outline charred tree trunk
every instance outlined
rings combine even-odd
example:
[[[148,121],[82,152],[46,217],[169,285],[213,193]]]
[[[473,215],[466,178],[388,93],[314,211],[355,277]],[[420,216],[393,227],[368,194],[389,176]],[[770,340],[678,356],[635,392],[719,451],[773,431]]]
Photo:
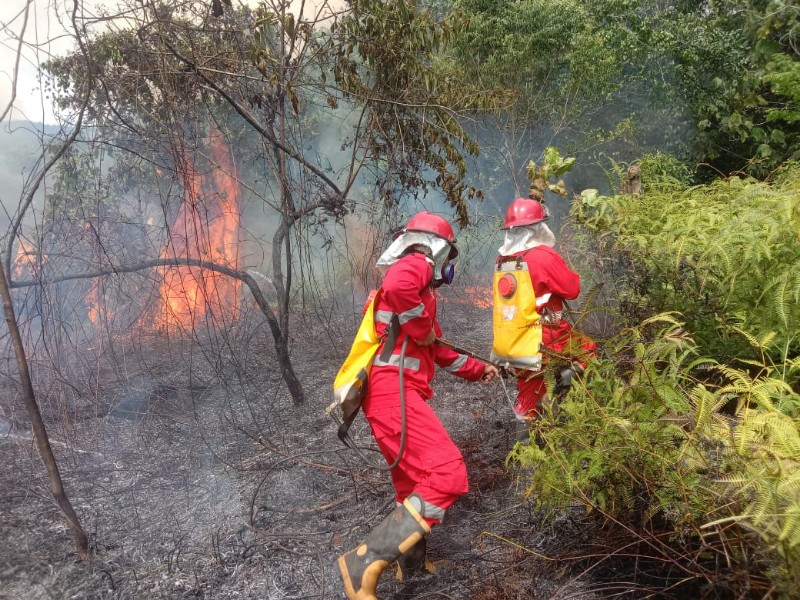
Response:
[[[305,399],[303,389],[301,383],[294,372],[288,349],[288,344],[286,338],[280,334],[276,335],[274,331],[273,334],[278,361],[281,371],[281,375],[287,386],[292,397],[295,406],[303,405]]]
[[[281,375],[284,380],[291,395],[295,406],[303,404],[305,399],[302,386],[293,369],[288,347],[288,339],[282,330],[260,288],[255,280],[248,273],[238,273],[239,277],[250,289],[256,302],[265,315],[273,337],[279,366],[281,370]]]
[[[12,343],[19,371],[23,397],[28,411],[37,448],[47,471],[51,493],[65,517],[74,540],[77,554],[83,560],[89,559],[88,539],[80,524],[79,520],[65,492],[58,467],[50,445],[46,430],[34,393],[24,349],[13,307],[9,284],[6,278],[6,273],[0,260],[0,295],[3,301],[5,318]]]

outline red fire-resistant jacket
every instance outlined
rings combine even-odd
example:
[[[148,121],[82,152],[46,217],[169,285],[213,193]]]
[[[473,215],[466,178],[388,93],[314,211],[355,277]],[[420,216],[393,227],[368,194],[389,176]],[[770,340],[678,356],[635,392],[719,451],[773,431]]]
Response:
[[[425,400],[434,395],[430,383],[434,375],[434,364],[467,380],[476,381],[484,374],[485,365],[477,360],[440,345],[419,346],[416,341],[425,339],[433,328],[436,337],[441,337],[442,330],[436,318],[437,301],[432,285],[433,269],[427,258],[422,253],[414,253],[402,257],[389,268],[382,284],[383,292],[376,307],[375,318],[377,335],[384,335],[393,315],[396,314],[401,326],[390,359],[382,360],[383,344],[379,349],[370,374],[370,394],[399,394],[399,365],[403,340],[407,334],[409,338],[405,355],[404,383],[407,389],[415,389]]]

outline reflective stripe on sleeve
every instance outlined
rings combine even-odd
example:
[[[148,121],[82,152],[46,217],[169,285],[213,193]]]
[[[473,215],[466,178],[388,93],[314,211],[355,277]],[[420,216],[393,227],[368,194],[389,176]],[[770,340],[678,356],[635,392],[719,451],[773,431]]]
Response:
[[[389,324],[394,313],[391,311],[377,310],[374,314],[374,318],[375,322],[381,322],[379,323]]]
[[[413,319],[422,316],[425,310],[424,304],[420,303],[419,305],[409,310],[402,313],[397,313],[400,324],[404,324]],[[374,317],[375,321],[378,322],[388,324],[395,313],[391,311],[377,310]]]
[[[539,307],[543,306],[545,304],[550,301],[552,294],[548,293],[536,298],[536,306]]]
[[[422,316],[425,310],[425,307],[423,303],[420,303],[419,305],[407,311],[400,313],[398,313],[398,317],[401,324],[407,323],[409,321],[415,318]]]
[[[465,355],[459,355],[453,363],[447,366],[443,367],[447,372],[455,373],[463,367],[467,363],[468,357]]]

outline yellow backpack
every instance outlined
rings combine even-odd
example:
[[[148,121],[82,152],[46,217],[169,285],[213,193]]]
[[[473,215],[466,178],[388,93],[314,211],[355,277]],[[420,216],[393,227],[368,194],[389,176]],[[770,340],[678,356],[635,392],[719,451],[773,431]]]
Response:
[[[529,370],[539,370],[542,364],[542,356],[540,349],[542,338],[542,327],[536,307],[536,297],[527,264],[520,256],[503,259],[496,264],[493,286],[494,293],[493,306],[493,345],[490,357],[492,361],[503,366]]]
[[[338,436],[344,443],[349,428],[357,415],[368,389],[368,378],[377,351],[383,341],[387,338],[386,348],[390,353],[395,345],[392,339],[396,339],[396,329],[393,322],[387,329],[387,335],[380,337],[375,332],[375,309],[382,290],[379,289],[368,298],[363,317],[347,358],[340,368],[333,385],[334,402],[330,404],[326,410],[339,424]],[[337,409],[341,411],[341,417],[337,413]]]

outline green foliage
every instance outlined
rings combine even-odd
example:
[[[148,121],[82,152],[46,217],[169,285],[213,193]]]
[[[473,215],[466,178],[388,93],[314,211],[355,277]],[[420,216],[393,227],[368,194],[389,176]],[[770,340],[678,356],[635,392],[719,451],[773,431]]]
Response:
[[[755,376],[748,370],[734,369],[697,356],[696,347],[675,315],[662,314],[622,333],[608,345],[609,357],[591,362],[585,376],[558,405],[548,407],[535,424],[533,435],[540,443],[516,446],[508,461],[532,469],[527,490],[533,503],[550,512],[577,504],[609,521],[628,524],[629,529],[667,539],[659,532],[671,531],[669,546],[656,541],[649,547],[681,562],[687,572],[703,573],[703,554],[689,560],[691,546],[702,540],[707,550],[728,556],[728,574],[716,570],[717,584],[739,594],[749,586],[736,571],[743,568],[756,580],[762,569],[778,593],[791,591],[800,581],[800,469],[800,419],[783,413],[778,407],[797,403],[800,397],[780,376],[781,371],[759,363]],[[752,561],[759,555],[759,567]]]
[[[642,181],[657,186],[662,187],[671,185],[681,187],[688,185],[692,178],[690,170],[686,164],[673,155],[658,153],[644,155],[638,162],[640,167],[640,172]]]
[[[510,93],[498,86],[486,88],[463,77],[458,65],[444,58],[448,46],[466,24],[454,14],[442,20],[409,0],[358,0],[351,3],[353,10],[334,30],[335,50],[334,77],[345,97],[369,107],[375,126],[367,147],[386,148],[390,160],[389,171],[404,163],[413,175],[403,186],[410,189],[422,183],[421,172],[428,168],[435,173],[435,183],[456,211],[458,222],[463,227],[468,223],[467,200],[478,195],[478,191],[463,182],[467,170],[465,154],[477,155],[480,147],[467,134],[458,117],[460,113],[500,110],[510,103]]]
[[[796,323],[800,317],[800,167],[791,163],[776,171],[770,184],[739,176],[700,186],[688,186],[688,171],[672,158],[658,155],[640,161],[644,193],[607,197],[586,189],[573,205],[572,216],[626,274],[621,281],[620,311],[638,326],[626,329],[606,345],[607,356],[591,363],[584,378],[559,405],[550,408],[535,425],[539,446],[518,447],[509,460],[534,468],[529,490],[536,502],[552,510],[578,503],[631,531],[650,532],[660,540],[669,535],[666,560],[686,561],[687,556],[698,556],[683,568],[698,575],[707,569],[702,554],[691,554],[696,542],[728,559],[728,572],[713,571],[717,585],[741,594],[760,577],[766,577],[776,597],[791,597],[800,583],[800,340]],[[744,584],[736,570],[750,574]]]
[[[582,138],[588,146],[596,138],[607,138],[627,118],[636,129],[624,138],[637,141],[626,153],[663,149],[681,154],[698,167],[695,174],[701,181],[741,172],[764,179],[785,160],[797,160],[800,148],[798,26],[800,12],[794,2],[766,2],[762,0],[727,0],[723,2],[664,2],[660,0],[610,0],[595,3],[535,0],[488,2],[481,0],[456,0],[453,5],[467,20],[467,26],[454,32],[452,48],[464,79],[509,88],[517,95],[513,111],[505,115],[504,126],[516,133],[509,145],[517,146],[528,128],[548,129],[566,136],[559,146]]]
[[[766,110],[767,120],[771,122],[781,122],[792,125],[800,121],[800,61],[793,57],[783,53],[776,53],[770,57],[769,61],[766,65],[766,72],[763,78],[764,82],[769,84],[775,93],[785,97],[787,101],[783,103],[770,105]],[[782,130],[774,129],[776,134]],[[785,135],[783,140],[772,140],[775,141],[785,141]]]
[[[622,66],[617,56],[609,50],[607,37],[601,25],[593,21],[585,3],[574,0],[533,0],[513,1],[456,0],[452,6],[468,19],[468,27],[454,39],[454,47],[467,77],[480,79],[492,85],[508,86],[518,94],[518,103],[515,110],[531,121],[561,120],[572,117],[602,99],[616,87],[615,78]]]
[[[576,159],[573,157],[565,158],[561,156],[557,148],[548,145],[544,153],[543,164],[538,167],[534,161],[530,161],[527,168],[527,174],[531,184],[530,192],[533,196],[537,191],[540,195],[547,190],[552,192],[560,196],[566,196],[567,192],[564,182],[560,177],[572,169]],[[559,178],[555,184],[551,183],[552,178]]]
[[[531,178],[526,176],[526,162],[519,157],[537,156],[549,145],[584,144],[584,129],[593,128],[603,130],[598,135],[608,138],[619,135],[614,126],[623,119],[618,113],[600,126],[588,125],[587,120],[606,104],[619,86],[619,76],[624,67],[624,57],[615,52],[604,24],[594,19],[587,3],[576,0],[528,0],[516,1],[454,0],[452,9],[465,20],[466,26],[454,35],[448,56],[464,81],[475,81],[484,87],[505,88],[513,95],[513,103],[509,109],[476,123],[475,128],[482,136],[481,166],[477,175],[500,207],[511,197],[524,194]],[[558,186],[559,194],[567,192],[565,186]]]
[[[653,147],[686,153],[697,163],[716,161],[725,173],[730,173],[734,150],[730,146],[731,133],[723,130],[721,123],[739,106],[742,89],[751,89],[757,76],[752,71],[751,44],[744,30],[744,11],[728,2],[662,2],[658,0],[610,0],[591,4],[592,17],[604,25],[610,45],[627,65],[619,80],[621,91],[615,98],[616,104],[633,118],[640,132],[638,142],[647,151]],[[737,167],[744,165],[740,155]]]
[[[612,158],[608,158],[610,165],[609,171],[607,175],[612,189],[622,190],[628,175],[628,169],[635,164],[639,170],[639,176],[643,187],[643,191],[647,191],[648,187],[655,186],[662,190],[668,187],[674,187],[679,191],[687,187],[692,182],[692,173],[686,163],[674,155],[657,152],[645,155],[633,163],[629,164],[617,162]],[[593,194],[593,201],[597,207],[597,194]]]
[[[727,35],[740,61],[738,69],[732,65],[731,70],[717,72],[712,81],[718,92],[717,101],[704,100],[694,108],[701,130],[697,147],[717,170],[725,174],[741,169],[750,174],[763,178],[784,161],[797,159],[800,148],[800,125],[797,118],[800,89],[797,73],[797,49],[798,11],[793,2],[763,2],[759,0],[743,0],[721,4],[714,25],[718,35]]]
[[[657,0],[612,0],[592,5],[593,18],[606,24],[610,43],[629,65],[620,81],[624,93],[619,100],[642,92],[651,101],[647,109],[658,106],[655,118],[659,122],[669,117],[680,118],[684,106],[695,129],[690,144],[692,163],[701,164],[698,175],[710,178],[742,171],[763,179],[784,160],[796,159],[800,141],[800,126],[797,117],[798,82],[797,65],[798,9],[794,2],[765,2],[761,0],[727,0],[723,2],[661,2]],[[647,110],[633,106],[635,119],[646,127]]]
[[[665,315],[652,322],[670,326],[659,338],[648,340],[640,330],[628,330],[606,348],[616,360],[600,359],[591,362],[579,386],[556,406],[550,406],[545,414],[535,422],[537,434],[544,442],[542,449],[533,444],[517,446],[510,459],[535,468],[530,487],[536,502],[549,509],[564,508],[577,500],[588,508],[623,516],[637,510],[652,514],[654,509],[641,503],[657,502],[660,496],[667,505],[665,479],[668,470],[681,465],[676,450],[686,437],[684,429],[668,420],[671,415],[686,413],[687,401],[683,388],[687,385],[686,368],[694,359],[693,350],[671,315]]]
[[[680,310],[704,353],[726,360],[735,357],[751,357],[752,349],[730,328],[739,327],[761,338],[771,333],[766,351],[767,358],[776,364],[798,355],[800,344],[796,324],[800,318],[800,226],[799,169],[793,165],[778,173],[774,183],[768,184],[740,178],[719,181],[706,186],[684,187],[671,176],[650,184],[649,191],[640,197],[587,194],[573,205],[573,215],[597,234],[603,235],[615,254],[629,264],[628,293],[623,306],[633,318],[666,310]]]

